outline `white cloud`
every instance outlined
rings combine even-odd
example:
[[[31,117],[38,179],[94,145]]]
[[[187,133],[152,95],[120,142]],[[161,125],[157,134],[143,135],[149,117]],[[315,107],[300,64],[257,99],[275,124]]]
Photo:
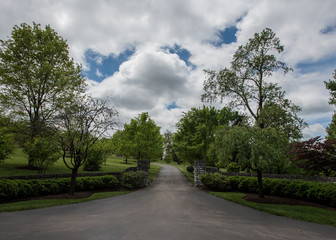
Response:
[[[303,130],[303,138],[306,139],[307,139],[318,136],[324,137],[326,135],[325,128],[322,124],[317,123],[317,124],[310,125],[310,126],[304,129]]]
[[[26,22],[30,24],[34,21],[43,25],[49,24],[63,37],[68,41],[71,55],[88,70],[89,66],[84,57],[84,53],[90,49],[103,56],[94,60],[101,65],[104,57],[112,54],[117,55],[125,50],[133,47],[137,52],[120,66],[120,71],[98,83],[88,80],[88,91],[98,97],[109,97],[120,113],[121,121],[127,121],[143,111],[148,111],[163,129],[173,128],[179,116],[190,108],[202,105],[200,99],[204,77],[202,69],[207,68],[216,70],[229,66],[234,52],[240,44],[245,44],[249,38],[266,27],[272,28],[285,47],[285,52],[280,58],[293,67],[302,62],[312,62],[336,56],[336,30],[323,34],[322,30],[336,25],[336,16],[334,12],[336,2],[332,0],[317,1],[313,0],[276,0],[272,1],[260,0],[242,0],[238,1],[220,0],[211,1],[205,0],[194,1],[188,0],[154,1],[150,0],[137,1],[73,0],[45,1],[41,0],[27,1],[14,0],[8,1],[0,0],[0,39],[6,39],[15,24]],[[274,78],[286,91],[288,97],[303,108],[302,116],[308,121],[313,122],[321,118],[330,118],[333,110],[328,104],[329,93],[325,89],[323,81],[331,78],[332,69],[323,68],[304,75],[298,71],[284,76],[278,73],[274,74]],[[209,43],[218,40],[217,30],[237,24],[237,43],[224,44],[218,49]],[[190,62],[196,66],[193,70],[176,56],[159,49],[163,46],[173,46],[175,43],[191,52]],[[165,107],[174,102],[181,108],[169,110]],[[97,71],[98,76],[105,73]]]

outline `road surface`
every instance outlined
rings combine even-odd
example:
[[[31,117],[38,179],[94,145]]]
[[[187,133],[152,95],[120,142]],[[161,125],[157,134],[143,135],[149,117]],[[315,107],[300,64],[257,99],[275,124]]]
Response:
[[[208,194],[191,186],[178,169],[171,166],[164,166],[157,180],[147,188],[125,195],[77,204],[25,211],[6,213],[0,213],[0,239],[9,240],[19,239],[64,240],[71,239],[85,240],[126,239],[135,240],[139,239],[154,240],[168,239],[195,240],[219,239],[223,240],[248,239],[258,240],[263,239],[291,239],[295,240],[322,239],[336,239],[336,228],[275,216],[246,207],[235,204]]]

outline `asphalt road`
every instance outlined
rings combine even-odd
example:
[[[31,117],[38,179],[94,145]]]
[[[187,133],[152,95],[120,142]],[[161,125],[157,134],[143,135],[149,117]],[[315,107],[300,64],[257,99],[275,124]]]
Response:
[[[336,228],[332,227],[298,221],[271,215],[226,201],[210,195],[191,186],[177,168],[169,166],[164,166],[157,180],[149,187],[130,194],[78,204],[25,211],[0,214],[0,239],[12,240],[17,239],[51,240],[84,239],[96,240],[103,239],[129,239],[134,240],[139,239],[154,240],[167,239],[196,240],[219,239],[223,240],[248,239],[258,240],[263,239],[291,239],[295,240],[304,239],[336,239]]]

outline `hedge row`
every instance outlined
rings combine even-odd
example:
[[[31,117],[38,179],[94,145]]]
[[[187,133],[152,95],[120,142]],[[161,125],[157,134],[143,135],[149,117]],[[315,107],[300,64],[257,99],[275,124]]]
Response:
[[[59,179],[52,179],[40,180],[36,179],[24,180],[18,180],[0,179],[0,202],[22,198],[32,197],[53,194],[67,193],[69,190],[70,182],[70,178],[61,178]],[[115,177],[110,175],[105,176],[91,177],[78,177],[76,183],[76,191],[83,191],[103,189],[112,189],[117,186],[119,182]]]
[[[329,206],[336,207],[336,184],[332,183],[325,183],[311,182],[300,180],[272,179],[268,178],[263,178],[263,182],[264,194],[269,195],[291,198],[313,202]],[[207,188],[214,190],[226,190],[243,192],[248,193],[258,193],[258,185],[257,178],[253,177],[243,177],[233,176],[229,177],[208,173],[200,177],[202,182]]]
[[[126,188],[130,189],[133,188],[137,188],[143,186],[145,178],[146,178],[146,173],[143,171],[136,171],[134,172],[129,172],[123,173],[123,175],[121,179],[121,185]]]

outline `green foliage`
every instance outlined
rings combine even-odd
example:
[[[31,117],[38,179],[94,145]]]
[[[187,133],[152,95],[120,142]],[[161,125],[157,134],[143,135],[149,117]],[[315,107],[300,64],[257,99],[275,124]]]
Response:
[[[183,115],[183,117],[178,121],[177,126],[177,131],[174,137],[173,141],[174,145],[173,146],[176,151],[176,154],[182,159],[192,164],[195,159],[204,159],[208,161],[210,159],[207,153],[210,148],[211,143],[214,141],[214,134],[217,127],[221,125],[226,125],[233,124],[238,121],[242,121],[242,117],[237,114],[239,113],[234,112],[227,108],[223,108],[222,110],[217,110],[213,107],[209,107],[203,106],[203,108],[193,108],[189,111]],[[218,159],[211,161],[214,162]]]
[[[258,127],[262,128],[271,127],[283,132],[289,139],[299,139],[301,136],[301,130],[305,125],[304,121],[296,115],[301,109],[286,99],[284,93],[278,85],[269,81],[274,71],[283,70],[285,74],[290,70],[285,63],[277,60],[273,53],[281,53],[284,49],[280,42],[271,29],[267,28],[260,33],[256,33],[253,38],[249,39],[248,44],[239,46],[234,55],[230,68],[225,68],[217,72],[210,70],[205,70],[206,76],[207,77],[204,83],[204,88],[205,92],[202,96],[202,100],[212,102],[219,98],[221,102],[225,99],[229,101],[230,106],[238,107],[243,106],[248,112]]]
[[[235,162],[232,162],[228,164],[226,168],[227,172],[240,172],[241,170],[241,168],[239,164]]]
[[[13,151],[15,147],[13,139],[13,134],[9,133],[7,133],[4,129],[0,128],[0,163],[10,155]]]
[[[215,142],[218,155],[220,159],[220,163],[227,167],[232,162],[238,163],[242,169],[249,168],[255,171],[259,171],[273,173],[283,173],[289,164],[287,153],[289,145],[288,139],[286,135],[278,131],[274,128],[264,128],[254,127],[250,128],[243,126],[237,126],[235,127],[219,129],[216,134],[216,138]]]
[[[186,165],[186,170],[191,173],[195,172],[194,171],[194,167],[192,165],[188,165],[187,167]]]
[[[0,179],[0,202],[12,200],[29,197],[39,196],[52,194],[65,193],[69,191],[70,183],[70,178],[63,178],[59,179],[55,179],[39,180],[34,179],[28,180],[16,180]],[[91,177],[82,177],[77,179],[78,183],[78,190],[82,191],[104,189],[111,189],[115,188],[118,184],[118,180],[114,176],[106,175],[107,176]]]
[[[55,137],[47,138],[49,137],[35,137],[32,141],[31,143],[30,141],[26,142],[24,150],[29,156],[33,157],[35,166],[39,169],[39,173],[45,173],[48,167],[55,163],[60,157],[60,147]]]
[[[14,26],[10,37],[7,41],[0,40],[0,82],[1,86],[0,99],[1,106],[6,109],[6,113],[11,115],[18,119],[22,119],[28,122],[28,128],[19,129],[25,134],[33,145],[36,137],[42,137],[41,134],[46,129],[56,113],[75,98],[85,91],[85,81],[81,73],[80,66],[76,65],[73,60],[69,56],[68,46],[65,40],[56,33],[49,25],[42,29],[41,25],[33,23],[33,27],[24,23],[19,26]],[[29,159],[29,166],[35,165],[33,155]]]
[[[211,190],[222,191],[226,191],[230,190],[231,186],[228,177],[224,176],[223,174],[217,173],[208,173],[200,175],[200,179],[203,185],[207,188]]]
[[[329,100],[329,104],[331,104],[336,105],[336,70],[335,68],[333,75],[333,79],[328,81],[329,82],[325,81],[324,82],[327,89],[328,89],[331,96]]]
[[[326,138],[330,140],[336,139],[336,112],[334,112],[332,116],[332,119],[330,123],[326,128],[327,135]]]
[[[146,174],[144,171],[137,171],[135,172],[127,172],[123,173],[121,180],[121,185],[124,187],[129,189],[141,187],[143,185]]]
[[[157,126],[153,120],[149,117],[148,113],[142,113],[136,118],[131,120],[129,124],[125,124],[124,129],[125,139],[127,140],[124,141],[126,145],[125,148],[127,148],[126,152],[128,152],[138,160],[154,160],[162,157],[163,153],[163,138],[160,132],[160,127]]]
[[[326,205],[333,207],[336,207],[336,185],[332,183],[325,183],[311,182],[300,180],[291,180],[275,179],[265,178],[263,182],[264,190],[265,195],[272,195],[281,197],[285,197],[308,201]],[[251,177],[239,177],[233,176],[228,178],[228,180],[232,191],[248,192],[253,193],[258,193],[258,183],[257,178]]]
[[[87,171],[99,171],[101,168],[101,166],[104,161],[104,153],[103,149],[99,148],[101,147],[99,146],[94,145],[93,147],[88,150],[87,156],[86,160],[84,164],[84,170]]]

